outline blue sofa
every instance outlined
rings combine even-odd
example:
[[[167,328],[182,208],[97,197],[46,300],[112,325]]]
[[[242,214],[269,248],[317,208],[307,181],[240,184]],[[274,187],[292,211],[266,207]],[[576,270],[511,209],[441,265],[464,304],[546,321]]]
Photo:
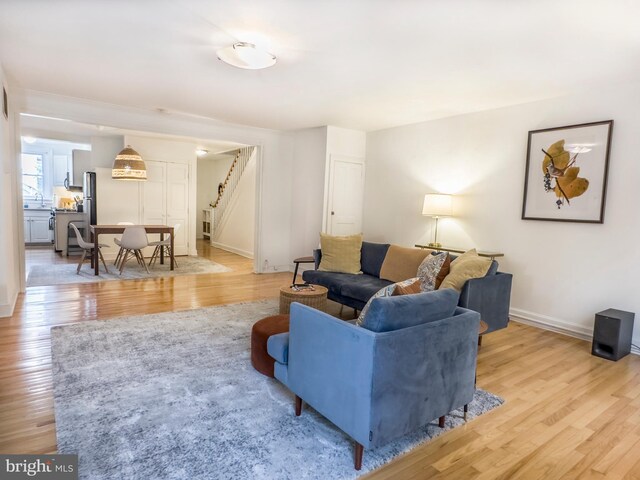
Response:
[[[458,293],[450,288],[441,291],[374,299],[361,327],[298,303],[291,304],[290,332],[271,336],[268,341],[268,351],[275,361],[275,376],[296,395],[296,415],[300,415],[303,400],[356,441],[355,469],[360,468],[364,448],[377,448],[436,419],[443,428],[445,414],[470,403],[474,395],[479,313],[457,307]]]
[[[302,277],[305,282],[325,286],[328,290],[328,299],[360,311],[367,302],[377,291],[393,282],[380,278],[380,271],[390,245],[370,242],[363,242],[361,250],[361,266],[362,274],[353,274],[318,271],[322,253],[320,249],[314,250],[315,270],[308,270],[304,272]],[[482,278],[471,279],[466,282],[460,294],[458,306],[479,312],[483,321],[488,324],[487,333],[507,327],[509,319],[510,296],[512,281],[512,275],[508,273],[498,272],[498,263],[494,260],[486,276]],[[456,258],[455,254],[450,257]]]

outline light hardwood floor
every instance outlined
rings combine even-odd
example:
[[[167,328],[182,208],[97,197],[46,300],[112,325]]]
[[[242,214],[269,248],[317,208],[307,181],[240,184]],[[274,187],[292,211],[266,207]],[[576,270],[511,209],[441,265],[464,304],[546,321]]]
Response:
[[[373,472],[366,478],[385,479],[447,478],[452,479],[584,479],[591,478],[640,479],[640,356],[629,356],[616,363],[590,356],[590,345],[586,342],[512,322],[507,329],[487,335],[479,353],[478,386],[503,397],[506,401],[503,406],[452,431]],[[226,273],[155,279],[29,288],[20,298],[14,316],[0,320],[0,453],[37,453],[54,452],[56,448],[52,393],[49,332],[51,326],[93,319],[107,319],[124,315],[189,309],[212,305],[277,297],[279,287],[290,282],[290,273],[254,275],[250,260],[198,243],[199,253],[234,270]],[[28,250],[27,263],[78,261],[56,258],[50,251]],[[337,305],[331,304],[331,313],[338,314]]]

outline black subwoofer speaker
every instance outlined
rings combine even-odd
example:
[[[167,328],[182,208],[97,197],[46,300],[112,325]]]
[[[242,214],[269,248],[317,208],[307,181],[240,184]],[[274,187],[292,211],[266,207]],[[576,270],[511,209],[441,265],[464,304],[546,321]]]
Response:
[[[592,348],[592,355],[611,360],[616,361],[630,353],[635,313],[612,309],[608,309],[595,315],[595,321]]]

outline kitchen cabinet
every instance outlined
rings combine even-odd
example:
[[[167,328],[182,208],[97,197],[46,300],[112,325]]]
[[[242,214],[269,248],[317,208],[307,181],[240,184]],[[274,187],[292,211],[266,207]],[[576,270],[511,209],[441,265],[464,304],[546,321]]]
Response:
[[[45,244],[51,243],[51,232],[49,229],[49,223],[50,213],[46,211],[38,212],[25,212],[24,219],[24,238],[26,244],[47,243]]]
[[[53,186],[64,186],[65,179],[66,179],[71,168],[71,163],[69,155],[62,155],[54,154],[53,157]]]

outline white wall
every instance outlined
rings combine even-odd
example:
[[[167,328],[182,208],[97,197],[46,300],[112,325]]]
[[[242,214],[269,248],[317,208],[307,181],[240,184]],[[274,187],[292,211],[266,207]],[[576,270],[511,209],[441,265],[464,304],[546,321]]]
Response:
[[[121,135],[115,135],[113,136],[95,136],[91,137],[91,165],[92,169],[99,168],[112,168],[113,162],[118,153],[125,147],[125,138]]]
[[[224,222],[220,227],[220,235],[214,240],[213,245],[249,258],[254,257],[255,215],[256,156],[255,151],[245,168],[234,191],[229,204],[226,208]]]
[[[637,245],[640,232],[637,208],[640,203],[640,163],[637,156],[640,151],[640,87],[636,84],[572,96],[374,132],[368,134],[364,230],[366,240],[391,242],[409,246],[432,238],[432,219],[420,216],[423,194],[430,192],[458,194],[454,207],[455,217],[440,222],[439,240],[446,245],[502,251],[501,270],[513,273],[512,313],[521,318],[585,336],[591,335],[595,313],[610,307],[640,313],[640,298],[637,294],[636,268],[640,263],[640,249]],[[548,127],[556,127],[614,118],[607,198],[604,225],[521,220],[525,164],[528,131]],[[634,343],[640,344],[640,328],[636,325]]]
[[[294,143],[293,152],[293,179],[291,202],[292,208],[290,233],[291,237],[291,260],[298,257],[311,255],[313,249],[318,247],[319,239],[319,234],[322,229],[322,223],[327,143],[327,127],[317,127],[293,132]]]
[[[197,223],[196,234],[196,238],[203,238],[203,230],[202,226],[203,216],[203,209],[210,208],[209,204],[217,199],[217,191],[219,183],[223,182],[234,160],[234,155],[221,154],[223,155],[208,154],[197,159],[197,182],[196,219]]]
[[[288,133],[225,123],[218,121],[164,112],[114,105],[33,91],[20,90],[15,96],[19,99],[18,109],[22,112],[69,119],[77,122],[118,127],[122,129],[215,140],[222,140],[247,145],[255,145],[259,147],[257,175],[262,180],[258,186],[259,196],[256,202],[258,206],[256,213],[260,229],[260,236],[255,255],[258,272],[289,270],[291,261],[290,248],[292,137]],[[195,206],[195,187],[193,191]]]
[[[18,220],[18,211],[21,207],[22,192],[18,189],[17,178],[17,150],[15,142],[15,111],[12,99],[12,92],[5,79],[4,72],[0,63],[0,84],[6,89],[9,100],[9,118],[5,119],[4,115],[0,112],[0,317],[10,316],[12,314],[21,284],[20,278],[22,270],[20,266],[20,249],[19,244],[22,237],[22,219]],[[0,97],[0,110],[2,105],[2,101]]]

